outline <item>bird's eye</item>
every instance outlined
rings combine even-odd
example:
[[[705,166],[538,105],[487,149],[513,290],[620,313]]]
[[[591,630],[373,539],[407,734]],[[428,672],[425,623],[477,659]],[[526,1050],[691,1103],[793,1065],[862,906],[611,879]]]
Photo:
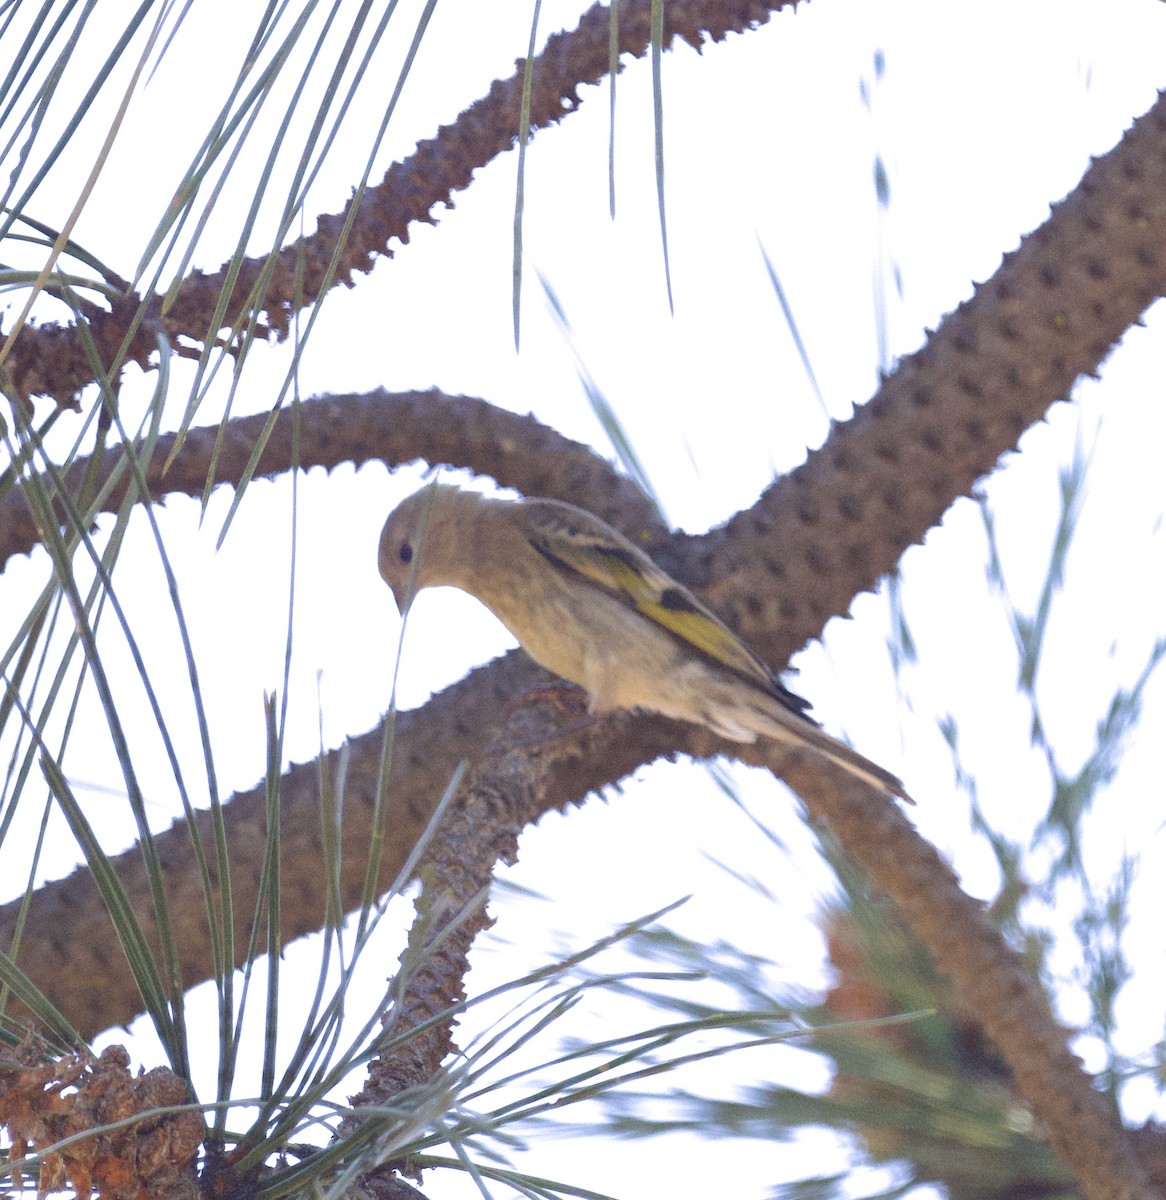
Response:
[[[411,563],[413,556],[413,546],[407,541],[402,543],[399,549],[399,557],[402,563],[407,564]]]

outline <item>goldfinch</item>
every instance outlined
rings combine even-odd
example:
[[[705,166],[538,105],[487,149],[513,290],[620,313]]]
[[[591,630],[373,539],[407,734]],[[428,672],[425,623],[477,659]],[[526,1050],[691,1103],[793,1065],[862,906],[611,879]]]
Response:
[[[538,664],[587,691],[592,713],[635,708],[701,725],[730,740],[750,744],[759,736],[807,747],[881,791],[909,800],[900,780],[823,731],[806,713],[809,703],[790,692],[723,622],[616,530],[583,509],[550,499],[503,500],[445,485],[428,485],[402,502],[388,517],[379,540],[379,568],[403,615],[416,592],[430,586],[453,586],[472,594],[492,611]]]

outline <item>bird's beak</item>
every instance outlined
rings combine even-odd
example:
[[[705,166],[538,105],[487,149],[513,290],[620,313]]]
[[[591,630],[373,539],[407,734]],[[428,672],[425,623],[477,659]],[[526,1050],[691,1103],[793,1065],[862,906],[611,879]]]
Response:
[[[411,597],[407,595],[407,588],[403,587],[399,590],[395,585],[392,590],[395,601],[402,619],[405,618]]]

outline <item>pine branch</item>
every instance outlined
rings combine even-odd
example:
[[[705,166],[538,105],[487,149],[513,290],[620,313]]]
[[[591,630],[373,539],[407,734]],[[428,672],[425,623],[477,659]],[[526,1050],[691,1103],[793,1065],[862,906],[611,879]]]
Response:
[[[431,212],[439,203],[452,207],[455,194],[468,186],[475,171],[516,145],[521,122],[525,60],[518,60],[513,76],[494,82],[488,93],[388,171],[381,184],[361,190],[343,212],[318,215],[316,231],[282,248],[276,255],[247,258],[238,267],[222,322],[210,328],[222,292],[233,273],[231,262],[214,272],[193,271],[164,309],[162,296],[141,297],[127,291],[107,313],[87,304],[78,310],[113,376],[129,361],[147,369],[162,337],[173,345],[186,338],[206,345],[225,332],[231,344],[255,320],[257,336],[286,338],[293,316],[340,283],[352,287],[355,275],[370,271],[379,259],[391,255],[390,241],[406,243],[416,223],[437,224]],[[557,124],[581,105],[580,86],[598,83],[610,70],[610,8],[598,3],[584,13],[576,30],[554,34],[536,60],[530,114],[531,132]],[[4,365],[19,396],[48,396],[72,408],[80,391],[95,380],[84,340],[74,326],[50,323],[21,330]],[[664,48],[680,39],[697,48],[758,26],[778,10],[796,4],[795,0],[670,0],[665,9]],[[623,0],[619,16],[619,54],[642,58],[651,45],[651,0]]]
[[[866,406],[799,469],[773,486],[752,509],[703,537],[648,541],[649,547],[671,572],[700,591],[776,667],[813,636],[930,527],[1067,391],[1076,375],[1094,373],[1113,343],[1166,286],[1166,101],[1160,100],[1113,152],[1096,162],[1078,189],[975,296],[942,324],[919,353],[903,361]],[[495,472],[501,481],[588,504],[605,484],[577,459],[563,488],[552,486],[556,447],[543,442],[524,481],[522,455],[544,436],[534,426],[494,424],[481,408],[438,449],[427,442],[446,422],[425,418],[425,393],[400,401],[413,418],[402,436],[419,440],[392,453],[393,427],[377,429],[356,418],[370,400],[337,401],[332,427],[302,441],[302,463],[347,461],[372,452],[404,462],[428,450],[433,460]],[[499,701],[538,676],[511,656],[476,672],[416,713],[401,715],[400,766],[393,792],[414,837],[458,762],[478,755],[493,731]],[[611,772],[580,766],[562,779],[576,799],[667,751],[672,727],[636,721]],[[246,793],[227,808],[234,844],[246,843],[248,825],[261,819],[259,793]],[[289,893],[312,895],[319,868],[309,849],[300,863],[292,841],[288,846]],[[626,495],[596,509],[629,532],[645,529],[642,502],[625,509]],[[58,970],[67,975],[73,948],[64,940],[55,957],[61,968],[41,967],[31,974],[55,996]],[[380,734],[376,730],[354,742],[352,774],[379,752]],[[65,924],[51,920],[47,887],[33,899],[33,919],[44,910],[45,930],[66,939]],[[311,791],[311,768],[295,768],[284,780],[290,792]],[[115,1004],[92,1014],[93,1028],[127,1019]],[[357,829],[359,803],[348,814],[355,847],[369,831]],[[187,486],[201,488],[206,459],[201,457]],[[192,934],[189,983],[207,977],[195,968]],[[296,916],[289,937],[313,926]],[[672,741],[673,752],[687,752],[692,741]],[[590,477],[586,493],[574,491],[577,479]],[[181,455],[165,485],[182,474]],[[415,746],[426,746],[422,771]],[[177,849],[172,857],[179,868],[186,856]],[[184,831],[166,835],[183,845]],[[280,469],[274,456],[264,471]]]

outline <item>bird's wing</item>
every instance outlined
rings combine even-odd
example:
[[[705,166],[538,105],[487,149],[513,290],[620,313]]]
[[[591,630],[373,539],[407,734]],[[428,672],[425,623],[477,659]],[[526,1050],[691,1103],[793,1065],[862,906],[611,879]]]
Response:
[[[587,512],[551,502],[526,502],[528,535],[533,547],[556,566],[588,580],[629,605],[686,644],[771,693],[793,711],[803,715],[809,703],[785,689],[775,676],[722,622],[640,550]]]

